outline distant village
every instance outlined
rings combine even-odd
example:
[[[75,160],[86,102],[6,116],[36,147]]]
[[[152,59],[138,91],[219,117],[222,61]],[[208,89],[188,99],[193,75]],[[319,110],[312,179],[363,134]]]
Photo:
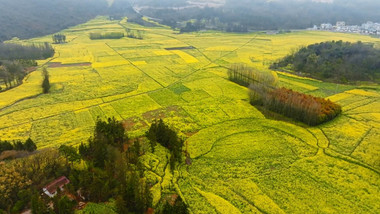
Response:
[[[314,26],[313,28],[309,28],[308,30],[313,30],[332,31],[337,32],[352,33],[356,33],[370,35],[376,35],[380,36],[380,23],[376,23],[369,21],[361,25],[362,26],[356,25],[347,25],[344,21],[340,21],[335,24],[337,25],[333,25],[329,23],[324,23],[319,26],[315,25]]]

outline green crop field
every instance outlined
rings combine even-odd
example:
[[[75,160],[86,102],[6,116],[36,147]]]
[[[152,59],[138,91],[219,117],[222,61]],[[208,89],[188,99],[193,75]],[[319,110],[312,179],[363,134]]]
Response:
[[[378,213],[380,208],[380,86],[359,86],[334,84],[269,70],[270,63],[284,56],[299,47],[314,43],[335,40],[371,42],[380,45],[380,39],[360,35],[310,31],[303,31],[273,35],[263,33],[239,34],[215,32],[206,32],[179,34],[164,26],[148,28],[124,21],[110,21],[103,17],[98,17],[90,22],[61,31],[67,36],[68,43],[53,45],[56,51],[54,58],[39,62],[39,69],[27,75],[23,84],[13,89],[0,93],[0,140],[24,140],[30,137],[37,143],[38,148],[57,147],[62,144],[76,145],[89,139],[97,119],[112,117],[123,121],[130,137],[141,137],[154,119],[161,118],[180,133],[192,160],[192,165],[182,165],[171,174],[164,148],[157,149],[154,154],[148,153],[143,156],[143,162],[150,172],[145,176],[155,184],[151,190],[155,203],[173,190],[181,194],[193,213]],[[342,106],[344,112],[337,119],[316,127],[309,127],[268,119],[258,110],[249,104],[248,89],[227,80],[227,66],[233,63],[245,63],[264,72],[273,72],[279,85],[312,95],[328,98]],[[89,33],[123,32],[127,29],[144,30],[144,39],[90,40]],[[52,85],[50,94],[42,94],[42,65],[47,67]],[[28,43],[51,42],[51,36],[16,42]],[[103,209],[94,205],[88,209]]]

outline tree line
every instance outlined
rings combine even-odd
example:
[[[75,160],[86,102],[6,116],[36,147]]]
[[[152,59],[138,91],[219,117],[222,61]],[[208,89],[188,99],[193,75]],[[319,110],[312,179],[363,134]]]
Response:
[[[227,72],[228,78],[231,81],[243,86],[247,87],[252,84],[264,84],[268,86],[269,87],[276,87],[278,81],[278,77],[274,74],[273,73],[263,72],[248,66],[247,64],[241,63],[236,63],[230,65]]]
[[[136,30],[128,28],[126,28],[127,36],[129,38],[140,39],[140,40],[144,38],[145,31],[141,30]]]
[[[153,207],[150,189],[154,185],[145,178],[145,168],[140,161],[141,156],[146,152],[140,139],[130,139],[125,131],[122,123],[110,117],[105,121],[98,120],[94,129],[94,133],[87,143],[83,143],[77,148],[67,145],[63,145],[56,149],[43,150],[35,155],[5,163],[6,167],[0,167],[0,191],[4,194],[0,194],[0,213],[4,212],[17,213],[26,208],[30,207],[33,213],[74,213],[77,206],[77,200],[97,203],[115,200],[116,211],[121,214],[134,213],[145,213]],[[64,174],[71,182],[65,186],[64,192],[60,192],[53,198],[44,197],[39,193],[43,186],[50,181]],[[153,136],[161,142],[166,142],[167,138],[162,136],[171,136],[166,145],[174,151],[182,151],[171,143],[182,145],[175,138],[176,134],[162,122],[157,122],[151,130],[156,130]],[[179,195],[174,204],[170,204],[166,200],[162,200],[154,209],[155,213],[165,213],[188,214],[187,206]],[[68,193],[75,196],[75,200],[67,197]],[[180,159],[179,152],[175,157]],[[54,206],[48,206],[50,201]]]
[[[27,68],[37,66],[37,63],[33,60],[17,60],[11,61],[7,60],[5,61],[0,61],[0,84],[1,82],[5,85],[5,89],[0,86],[0,91],[9,89],[19,85],[22,83],[23,79],[27,73]]]
[[[24,78],[30,70],[37,66],[37,62],[34,60],[45,59],[54,56],[54,50],[50,44],[46,43],[42,45],[24,45],[8,43],[0,43],[0,83],[2,82],[5,88],[0,87],[0,91],[12,88],[21,84]]]
[[[89,36],[91,40],[108,39],[119,39],[124,37],[125,36],[124,33],[120,32],[108,32],[104,33],[90,33]]]
[[[31,138],[28,138],[25,142],[19,141],[9,142],[11,141],[1,141],[0,139],[0,154],[5,151],[15,150],[18,151],[27,151],[32,152],[36,150],[37,148],[36,144],[35,144]]]
[[[356,0],[336,0],[328,4],[319,2],[289,0],[285,1],[249,0],[227,0],[224,6],[218,7],[212,7],[198,8],[190,7],[181,9],[171,8],[175,6],[165,8],[161,7],[152,7],[150,2],[140,2],[136,4],[149,6],[145,9],[141,9],[141,13],[147,16],[156,18],[161,20],[161,24],[165,24],[174,28],[184,29],[193,31],[200,29],[193,28],[189,28],[182,23],[192,20],[196,20],[203,25],[198,25],[202,29],[241,32],[264,30],[279,30],[304,29],[327,22],[334,23],[338,21],[345,21],[352,25],[359,25],[369,20],[376,21],[380,21],[380,16],[376,10],[380,5],[380,3],[373,1],[369,1],[358,4],[352,1]],[[187,6],[184,2],[182,6]]]
[[[312,126],[320,124],[331,120],[340,114],[342,110],[340,106],[328,100],[321,98],[308,95],[285,88],[278,88],[276,84],[276,78],[273,76],[268,74],[264,75],[260,72],[244,64],[232,64],[228,71],[228,78],[232,81],[249,88],[250,104],[255,105],[262,106],[268,110],[275,112],[302,122]]]
[[[24,45],[12,43],[0,43],[0,60],[39,60],[48,58],[53,56],[54,55],[54,51],[53,47],[48,43],[46,42],[42,44],[40,44]]]
[[[52,37],[53,43],[56,44],[66,43],[66,36],[63,34],[54,34]]]
[[[332,41],[317,43],[301,48],[297,51],[287,56],[275,63],[271,65],[271,69],[279,69],[288,68],[298,73],[318,79],[342,83],[347,83],[359,81],[367,81],[380,82],[380,49],[374,48],[374,44],[363,43],[359,41],[355,43],[345,42],[341,41]]]
[[[256,105],[261,105],[267,109],[271,111],[275,112],[302,122],[311,126],[318,125],[331,120],[338,116],[342,111],[341,106],[323,98],[315,97],[311,95],[308,95],[288,89],[284,88],[278,88],[273,90],[269,89],[265,89],[251,85],[250,88],[250,100],[251,104]]]

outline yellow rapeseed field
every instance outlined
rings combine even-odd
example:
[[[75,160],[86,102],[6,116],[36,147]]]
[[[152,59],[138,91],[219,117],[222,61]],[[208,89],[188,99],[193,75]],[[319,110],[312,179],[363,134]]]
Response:
[[[30,137],[37,143],[38,148],[55,147],[64,144],[77,146],[91,136],[96,120],[113,117],[124,122],[130,137],[142,137],[154,119],[161,118],[178,132],[185,141],[185,148],[191,157],[191,165],[181,164],[171,173],[168,166],[168,152],[162,147],[158,147],[154,153],[146,152],[140,160],[149,172],[145,176],[152,185],[153,205],[174,191],[181,195],[193,213],[375,213],[379,210],[380,174],[380,88],[376,86],[358,86],[327,83],[286,73],[270,71],[270,64],[302,46],[329,40],[379,42],[379,39],[361,35],[311,31],[303,31],[274,35],[267,35],[261,32],[242,34],[211,32],[176,34],[168,27],[161,26],[149,28],[131,23],[126,18],[122,21],[111,21],[104,17],[99,17],[86,23],[62,31],[68,38],[67,44],[54,44],[56,53],[53,58],[38,62],[41,66],[25,78],[22,85],[0,94],[0,140],[24,140]],[[248,89],[227,80],[227,68],[232,63],[244,63],[269,76],[280,86],[330,99],[343,107],[342,115],[330,122],[314,127],[273,120],[249,104]],[[89,40],[89,34],[95,32],[120,32],[127,28],[144,30],[144,39],[123,38],[115,40]],[[48,69],[52,87],[50,93],[42,95],[42,64]],[[22,41],[26,43],[51,42],[51,35]],[[195,49],[180,49],[191,46]]]

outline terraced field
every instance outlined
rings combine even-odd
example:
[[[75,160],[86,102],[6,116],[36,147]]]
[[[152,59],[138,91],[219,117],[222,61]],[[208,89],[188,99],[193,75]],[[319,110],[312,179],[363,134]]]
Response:
[[[55,146],[62,144],[78,145],[90,136],[97,118],[115,117],[122,120],[131,137],[142,136],[153,119],[162,118],[179,132],[186,140],[186,146],[192,160],[192,165],[182,165],[172,174],[168,168],[166,151],[161,147],[153,153],[144,154],[143,163],[151,171],[146,175],[154,184],[151,190],[156,202],[175,190],[182,195],[193,213],[379,213],[380,206],[380,86],[352,86],[332,84],[279,72],[275,75],[279,85],[316,96],[327,97],[343,106],[343,114],[329,123],[314,128],[268,119],[259,111],[248,103],[248,90],[227,80],[226,66],[232,63],[246,63],[265,72],[270,72],[268,66],[272,61],[282,57],[298,46],[329,40],[362,41],[380,44],[380,40],[366,36],[321,32],[298,32],[268,36],[264,33],[242,34],[231,34],[216,32],[206,32],[187,34],[178,34],[165,27],[146,28],[123,21],[109,21],[101,17],[89,22],[63,31],[69,40],[67,44],[54,45],[57,54],[52,58],[38,63],[48,67],[52,88],[50,94],[41,94],[41,69],[29,74],[21,86],[0,94],[0,139],[11,140],[32,138],[40,148]],[[145,30],[145,38],[141,40],[126,38],[115,40],[89,40],[89,32],[122,32],[128,29]],[[48,36],[21,42],[27,43],[50,42],[52,38]]]

